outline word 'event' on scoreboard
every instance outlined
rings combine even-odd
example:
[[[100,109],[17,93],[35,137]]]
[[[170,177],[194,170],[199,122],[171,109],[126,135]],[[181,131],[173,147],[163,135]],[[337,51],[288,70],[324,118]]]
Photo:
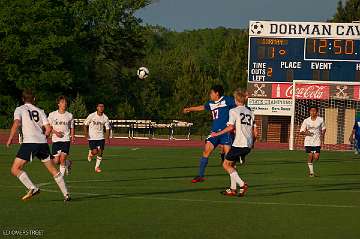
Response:
[[[250,21],[249,34],[249,49],[248,82],[290,82],[294,80],[337,81],[360,82],[360,23],[330,23],[308,22],[284,22],[262,21]]]

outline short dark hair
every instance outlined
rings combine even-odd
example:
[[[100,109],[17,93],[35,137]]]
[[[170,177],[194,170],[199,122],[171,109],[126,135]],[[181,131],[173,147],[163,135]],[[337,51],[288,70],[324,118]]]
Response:
[[[316,112],[320,111],[318,110],[320,109],[316,106],[315,105],[311,105],[310,107],[309,105],[309,111],[312,109],[316,109]]]
[[[22,98],[24,102],[26,102],[33,103],[35,98],[35,97],[32,91],[28,89],[27,89],[23,91],[22,94]]]
[[[219,94],[219,96],[223,96],[224,92],[224,90],[223,86],[219,85],[213,85],[211,88],[212,92],[213,90],[214,92]]]
[[[105,106],[106,105],[102,102],[98,102],[96,105],[97,107],[101,104]]]
[[[57,103],[60,103],[61,100],[65,100],[68,104],[68,101],[66,97],[67,96],[61,95],[57,98]]]

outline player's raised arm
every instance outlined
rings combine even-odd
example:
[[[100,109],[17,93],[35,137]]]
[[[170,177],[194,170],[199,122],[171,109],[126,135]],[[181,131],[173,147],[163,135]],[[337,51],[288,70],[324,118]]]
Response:
[[[14,137],[17,132],[18,128],[20,127],[21,123],[19,119],[15,119],[10,130],[10,134],[8,140],[6,144],[7,148],[8,146],[9,148],[12,143],[12,141]]]
[[[204,111],[205,110],[205,106],[203,105],[199,105],[201,106],[196,106],[184,108],[183,111],[184,114],[192,112]]]

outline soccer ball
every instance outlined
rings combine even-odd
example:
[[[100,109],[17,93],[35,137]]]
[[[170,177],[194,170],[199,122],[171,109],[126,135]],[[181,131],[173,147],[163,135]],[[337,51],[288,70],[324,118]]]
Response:
[[[264,29],[264,25],[260,22],[257,22],[253,23],[250,27],[251,32],[254,34],[260,34],[262,33]]]
[[[149,70],[145,67],[140,67],[137,71],[137,77],[138,75],[139,79],[143,79],[142,80],[148,77],[149,73]]]

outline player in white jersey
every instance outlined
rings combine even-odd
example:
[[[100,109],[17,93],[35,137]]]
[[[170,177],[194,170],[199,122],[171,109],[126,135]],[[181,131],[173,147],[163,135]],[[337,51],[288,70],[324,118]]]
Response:
[[[27,174],[23,169],[26,164],[30,161],[32,161],[33,156],[39,158],[44,165],[53,176],[55,181],[63,194],[66,202],[70,200],[70,196],[67,189],[62,175],[56,168],[51,159],[50,151],[47,142],[47,138],[51,131],[51,129],[44,111],[33,105],[35,99],[31,91],[26,91],[23,92],[22,98],[24,102],[24,105],[17,107],[14,113],[14,120],[6,146],[9,148],[19,127],[21,127],[23,138],[23,140],[19,150],[13,162],[11,169],[11,173],[19,179],[28,190],[28,193],[22,197],[22,200],[27,200],[40,193],[40,189],[32,182]]]
[[[234,95],[237,107],[230,110],[229,115],[229,120],[225,129],[219,132],[213,132],[212,134],[213,138],[228,132],[232,132],[235,128],[235,137],[234,141],[230,150],[225,157],[223,167],[230,177],[231,184],[229,188],[222,192],[223,195],[228,196],[244,196],[248,189],[248,185],[240,178],[236,169],[236,162],[245,162],[245,156],[249,154],[257,136],[254,113],[250,109],[245,106],[247,99],[248,95],[245,90],[238,89],[234,93]],[[239,185],[240,189],[238,194],[237,188],[237,184]]]
[[[67,176],[70,172],[72,163],[70,159],[67,158],[69,154],[70,146],[70,141],[75,142],[74,132],[75,134],[74,127],[74,122],[73,115],[67,111],[66,112],[67,106],[67,100],[65,96],[59,96],[57,100],[58,106],[58,110],[54,111],[50,113],[48,118],[50,125],[52,128],[52,153],[54,157],[53,161],[56,165],[60,163],[60,172],[64,175],[66,171]]]
[[[309,110],[310,116],[303,121],[300,131],[300,134],[305,136],[304,143],[305,151],[308,155],[308,159],[309,177],[315,177],[314,169],[313,165],[314,161],[319,160],[321,147],[324,137],[326,130],[325,124],[323,118],[318,116],[318,108],[314,106],[310,106]]]
[[[100,173],[101,171],[100,164],[102,160],[103,153],[105,145],[105,138],[109,140],[110,125],[108,117],[104,113],[104,103],[97,103],[97,111],[89,115],[86,119],[84,123],[84,127],[85,135],[89,141],[89,148],[90,148],[88,156],[88,161],[90,162],[94,156],[98,156],[96,158],[95,172]],[[107,132],[104,134],[104,126]]]

